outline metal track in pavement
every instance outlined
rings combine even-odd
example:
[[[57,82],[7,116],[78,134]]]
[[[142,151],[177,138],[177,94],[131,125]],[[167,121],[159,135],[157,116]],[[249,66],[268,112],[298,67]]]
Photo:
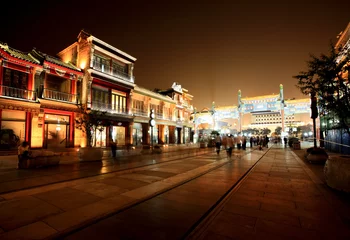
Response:
[[[183,185],[203,176],[224,166],[232,162],[236,158],[232,158],[232,160],[222,165],[216,167],[200,174],[197,176],[189,179],[179,184],[177,184],[166,190],[162,192],[159,192],[155,195],[151,196],[136,203],[132,205],[114,212],[108,214],[103,217],[94,220],[69,232],[62,233],[56,236],[52,239],[63,239],[90,226],[109,218],[117,215],[135,207],[149,200]],[[224,201],[229,194],[243,181],[245,177],[268,151],[265,152],[257,161],[257,162],[253,164],[241,178],[230,187],[228,191],[224,193],[222,197],[206,212],[202,216],[193,226],[191,226],[188,232],[186,232],[183,238],[186,238],[191,235],[193,231],[197,230],[197,228],[202,226],[201,224],[207,217],[211,215],[220,204],[220,203]],[[244,155],[246,155],[256,150],[253,150],[244,152]],[[237,156],[239,160],[243,156],[238,156]],[[134,230],[137,231],[137,229]]]
[[[159,164],[167,163],[184,159],[194,156],[188,156],[192,153],[199,150],[199,148],[194,148],[190,149],[182,149],[177,151],[165,152],[160,154],[134,155],[127,156],[123,156],[123,160],[124,159],[132,158],[136,156],[138,157],[143,156],[147,158],[139,160],[144,161],[150,160],[148,158],[152,158],[152,156],[157,158],[163,155],[170,154],[173,156],[175,156],[175,159],[167,160],[158,162],[146,163],[142,165],[125,169],[120,169],[103,172],[104,173],[93,174],[86,176],[79,176],[79,177],[62,180],[59,180],[54,182],[39,184],[27,187],[23,187],[19,189],[17,189],[6,191],[0,191],[0,194],[6,194],[16,192],[18,191],[31,189],[39,187],[43,187],[47,186],[75,180],[80,179],[87,178],[107,174],[126,171],[131,171],[135,170],[136,171],[141,168],[149,166],[155,166]],[[47,174],[40,174],[36,176],[32,176],[15,179],[12,179],[7,181],[3,181],[3,183],[10,182],[14,182],[18,181],[45,177],[70,173],[77,172],[89,171],[89,169],[78,169],[80,170],[67,171],[63,171],[55,173],[50,172]],[[201,152],[193,153],[197,156],[206,154],[213,149],[209,148],[209,150]],[[102,167],[114,166],[114,163],[109,163]],[[89,165],[88,162],[83,164]],[[188,153],[182,153],[186,151]],[[176,157],[177,155],[180,157]],[[107,160],[102,160],[105,161]]]
[[[182,239],[189,240],[196,239],[200,239],[202,234],[204,233],[207,227],[217,215],[221,210],[225,204],[229,199],[233,193],[237,190],[250,173],[260,161],[269,151],[272,148],[269,148],[259,159],[259,160],[254,163],[246,173],[242,175],[240,179],[214,204],[185,234]]]

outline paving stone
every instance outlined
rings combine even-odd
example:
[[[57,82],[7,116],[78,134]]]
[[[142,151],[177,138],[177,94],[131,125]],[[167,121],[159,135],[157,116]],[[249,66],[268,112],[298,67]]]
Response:
[[[175,173],[163,172],[164,171],[148,170],[144,170],[142,171],[137,171],[138,174],[148,175],[153,176],[155,176],[163,178],[167,178],[175,175]]]
[[[94,182],[90,183],[74,186],[71,188],[75,189],[103,198],[111,197],[125,192],[127,191],[126,189],[117,187],[117,186],[106,184],[99,182]]]
[[[43,219],[42,221],[46,223],[59,231],[63,231],[69,228],[75,227],[85,223],[85,222],[105,215],[106,214],[126,206],[136,201],[134,199],[124,196],[117,196],[115,197],[109,198],[90,204],[80,207],[58,214],[54,216]]]
[[[297,202],[297,201],[302,202],[309,202],[311,203],[318,200],[319,199],[323,199],[322,196],[318,195],[320,196],[301,197],[288,194],[275,193],[265,192],[264,197],[271,198],[287,200]]]
[[[275,177],[269,177],[265,180],[268,182],[281,183],[290,183],[290,179],[289,178]]]
[[[243,183],[240,187],[240,188],[245,189],[259,191],[263,191],[265,190],[266,184],[264,182],[248,183],[243,182]]]
[[[186,215],[190,214],[194,215],[198,215],[198,214],[202,215],[207,209],[207,207],[202,207],[204,206],[189,203],[185,203],[171,200],[159,197],[155,197],[143,203],[151,210],[158,211],[164,209],[169,209],[182,212]]]
[[[203,237],[202,235],[202,240],[210,240],[214,239],[219,240],[230,240],[233,238],[227,237],[225,236],[211,231],[207,231]]]
[[[264,196],[264,192],[263,191],[259,191],[251,190],[247,189],[239,188],[236,193],[239,194],[243,194],[251,196]]]
[[[21,198],[7,201],[0,202],[0,226],[3,230],[7,231],[15,229],[39,220],[46,217],[51,215],[60,213],[61,211],[60,209],[54,206],[36,198],[29,196]]]
[[[319,239],[323,236],[318,232],[314,231],[284,224],[271,221],[263,219],[258,219],[256,224],[256,228],[257,234],[258,235],[260,231],[265,232],[266,232],[278,235],[282,237],[297,239]]]
[[[166,199],[183,203],[187,203],[200,206],[209,208],[210,207],[216,202],[213,199],[201,198],[195,198],[194,199],[193,194],[184,195],[186,194],[181,195],[173,192],[169,192],[159,195],[158,197]]]
[[[147,185],[148,185],[148,183],[136,180],[119,178],[115,177],[116,178],[111,178],[100,180],[99,182],[103,183],[117,186],[117,187],[125,189],[130,191],[131,190]]]
[[[233,204],[229,204],[231,205],[225,205],[223,209],[223,211],[227,211],[232,213],[246,216],[250,217],[254,217],[258,218],[265,219],[279,223],[282,223],[287,225],[300,226],[300,223],[298,218],[293,216],[290,216],[274,212],[268,211],[261,209],[260,210],[241,206]]]
[[[44,239],[51,236],[57,232],[56,230],[46,224],[42,222],[37,222],[30,224],[11,231],[7,232],[2,235],[0,235],[0,239],[5,240],[15,239],[13,240],[21,239]]]
[[[223,212],[223,213],[216,218],[211,224],[208,228],[208,231],[212,232],[216,234],[235,239],[253,239],[255,230],[252,226],[252,225],[256,225],[255,224],[256,219],[247,217],[244,220],[244,216],[242,216],[240,222],[241,224],[235,222],[234,220],[240,219],[239,215],[231,214]],[[245,227],[244,223],[245,221],[246,225]]]
[[[100,200],[101,200],[101,198],[92,194],[75,189],[69,188],[60,188],[62,189],[58,189],[33,195],[33,196],[51,204],[57,207],[66,211],[72,209],[96,202]]]
[[[165,182],[166,181],[162,181],[158,182],[155,182],[145,186],[126,192],[121,194],[121,195],[130,197],[135,199],[139,199],[140,200],[150,196],[155,195],[168,189],[172,187],[173,185],[173,183]]]
[[[232,199],[236,198],[241,200],[244,201],[256,201],[262,203],[267,203],[272,204],[278,206],[285,207],[293,209],[297,208],[295,202],[287,200],[273,198],[269,198],[265,196],[251,196],[243,194],[242,195],[237,192],[237,193],[232,196]]]
[[[236,194],[230,198],[226,204],[227,205],[233,204],[246,207],[257,209],[260,209],[260,202],[254,199],[255,198],[243,197],[248,195],[244,195],[240,196]]]

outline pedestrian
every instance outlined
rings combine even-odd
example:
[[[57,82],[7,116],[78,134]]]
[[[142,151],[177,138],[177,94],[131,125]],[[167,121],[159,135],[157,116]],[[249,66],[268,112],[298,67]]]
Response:
[[[225,134],[222,139],[222,145],[224,150],[226,150],[227,146],[227,137]]]
[[[232,155],[233,145],[234,147],[234,142],[231,135],[229,137],[228,135],[227,142],[227,155],[230,159]]]
[[[268,149],[269,138],[266,134],[265,136],[265,143],[267,144],[265,144]]]
[[[286,136],[284,138],[284,144],[286,148],[287,146],[287,140],[288,140]]]
[[[111,146],[111,150],[112,156],[114,159],[116,156],[117,145],[117,141],[114,142],[112,138],[110,145]]]
[[[253,145],[253,137],[250,137],[250,146],[252,149]]]
[[[219,156],[221,145],[221,138],[218,132],[217,135],[215,139],[216,151]]]
[[[29,143],[26,141],[24,141],[18,148],[18,169],[25,168],[27,168],[29,156],[30,156],[29,147]]]
[[[246,145],[247,141],[246,136],[243,136],[242,140],[243,138],[242,143],[242,150],[246,150]]]

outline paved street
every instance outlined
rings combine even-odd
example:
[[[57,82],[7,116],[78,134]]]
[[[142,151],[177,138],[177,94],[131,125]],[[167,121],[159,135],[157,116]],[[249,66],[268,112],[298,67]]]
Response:
[[[325,239],[346,239],[350,238],[349,229],[339,212],[348,210],[342,205],[329,200],[330,193],[321,181],[293,151],[275,144],[267,151],[249,151],[235,150],[233,159],[228,159],[223,151],[218,157],[211,148],[193,155],[186,151],[186,156],[180,156],[173,153],[166,155],[158,155],[158,159],[149,158],[145,159],[138,155],[130,156],[130,162],[126,160],[121,163],[104,162],[103,164],[89,163],[80,168],[75,164],[69,165],[76,170],[72,171],[58,167],[43,169],[28,170],[27,175],[17,174],[17,181],[12,169],[10,172],[15,188],[8,187],[0,196],[0,239],[44,239],[48,238],[85,239],[178,239],[186,238],[193,239],[250,239],[267,237],[275,239],[304,239],[308,238]],[[239,183],[240,178],[261,158],[250,174]],[[232,194],[223,195],[239,181]],[[3,174],[7,171],[2,171],[1,191],[6,181]],[[48,181],[50,175],[55,177],[56,182]],[[57,175],[75,177],[70,180]],[[38,187],[40,180],[48,183]],[[84,172],[94,173],[91,177]],[[33,185],[24,184],[25,180]],[[20,190],[21,186],[27,189]]]

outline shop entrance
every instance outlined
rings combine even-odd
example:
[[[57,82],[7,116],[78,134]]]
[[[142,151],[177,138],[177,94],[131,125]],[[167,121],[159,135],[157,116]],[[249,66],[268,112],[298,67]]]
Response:
[[[49,149],[56,148],[66,148],[70,146],[69,138],[70,140],[69,132],[70,134],[69,118],[68,116],[56,115],[46,114],[45,117],[44,141],[43,146],[43,147]]]

